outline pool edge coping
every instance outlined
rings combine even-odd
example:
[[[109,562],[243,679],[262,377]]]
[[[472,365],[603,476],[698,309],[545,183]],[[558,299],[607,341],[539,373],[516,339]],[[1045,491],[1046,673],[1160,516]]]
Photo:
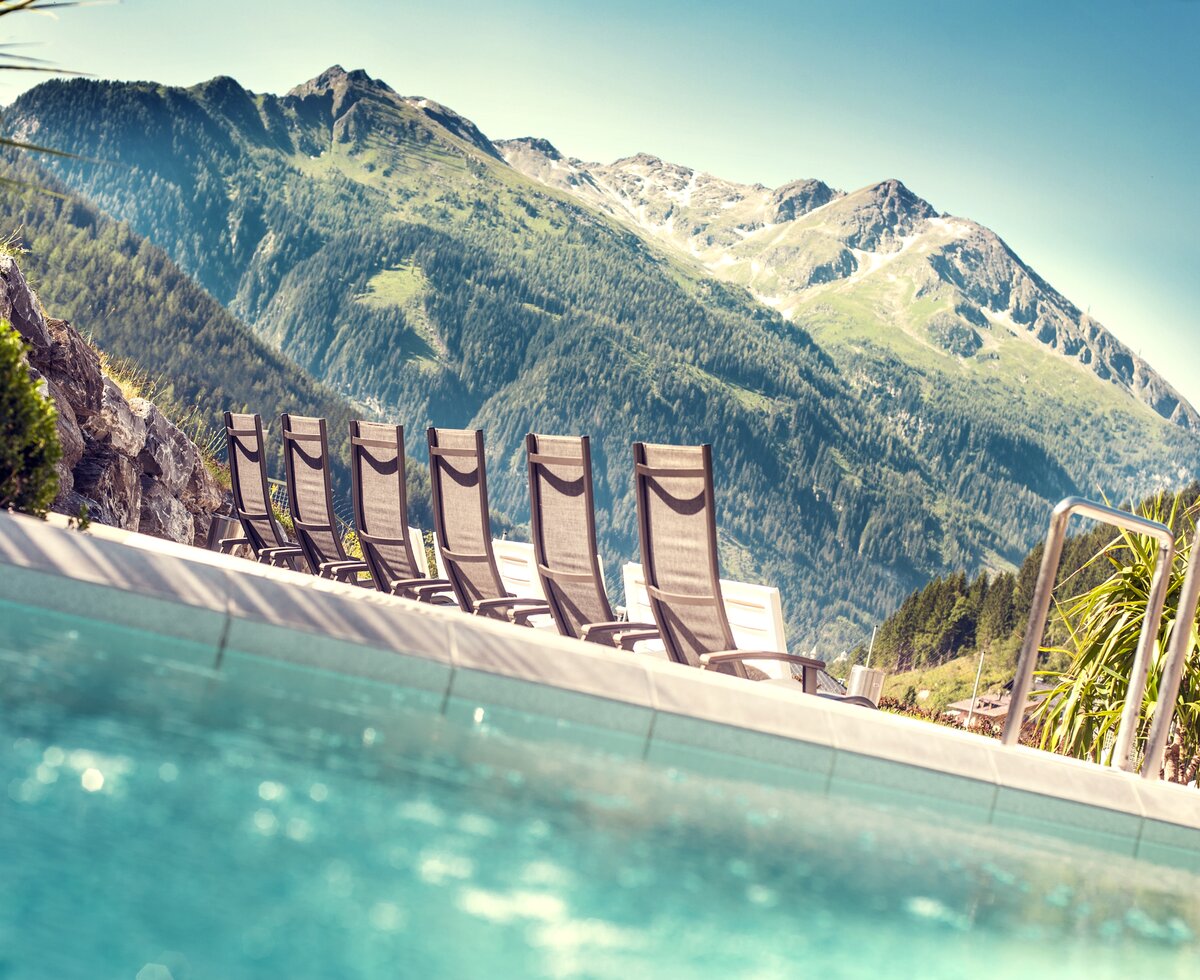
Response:
[[[871,712],[767,684],[756,684],[488,620],[191,547],[100,525],[83,534],[57,518],[50,522],[0,512],[0,571],[8,568],[64,578],[83,586],[122,594],[149,601],[104,603],[97,617],[116,624],[195,641],[201,623],[217,669],[225,649],[393,683],[404,664],[367,657],[353,669],[327,658],[298,656],[296,644],[269,642],[299,633],[325,637],[357,647],[443,665],[445,702],[458,691],[478,697],[482,675],[508,678],[509,707],[520,708],[520,685],[536,685],[528,694],[544,708],[547,701],[586,709],[590,723],[644,738],[643,757],[675,747],[750,759],[824,781],[825,793],[864,784],[882,786],[934,805],[939,802],[970,807],[996,826],[1031,819],[1068,838],[1072,829],[1100,832],[1136,821],[1136,834],[1113,830],[1117,850],[1139,857],[1144,838],[1149,852],[1173,847],[1191,856],[1200,871],[1200,790],[1173,785],[1026,748],[1002,746],[993,739],[887,713]],[[17,576],[0,574],[0,597],[71,614],[79,610],[50,589],[26,596]],[[635,709],[605,712],[603,701]],[[244,641],[258,632],[257,649],[244,649]],[[673,739],[655,733],[660,717]],[[579,696],[597,702],[594,712]]]

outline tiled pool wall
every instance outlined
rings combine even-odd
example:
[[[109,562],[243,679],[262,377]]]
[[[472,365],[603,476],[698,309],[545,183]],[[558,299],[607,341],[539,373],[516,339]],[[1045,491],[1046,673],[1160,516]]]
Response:
[[[394,686],[430,697],[446,715],[477,718],[480,711],[513,734],[576,739],[602,751],[714,776],[827,794],[846,801],[921,810],[1023,833],[1032,832],[1200,872],[1200,790],[1171,785],[1021,747],[1007,748],[986,737],[804,695],[781,686],[748,682],[488,620],[115,529],[96,527],[86,533],[25,517],[0,514],[0,599],[189,641],[185,647],[206,669],[229,669],[226,655],[258,657]]]

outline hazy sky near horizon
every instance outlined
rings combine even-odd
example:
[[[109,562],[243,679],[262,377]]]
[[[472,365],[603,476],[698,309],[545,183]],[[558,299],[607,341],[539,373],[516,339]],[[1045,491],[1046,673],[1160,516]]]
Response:
[[[36,43],[22,52],[104,78],[146,79],[185,86],[224,73],[255,91],[283,92],[334,64],[365,69],[403,94],[431,97],[472,119],[492,138],[532,135],[547,138],[567,155],[607,162],[642,150],[726,178],[775,186],[798,177],[816,177],[847,190],[895,176],[942,211],[970,217],[992,228],[1048,281],[1142,355],[1192,402],[1200,406],[1200,358],[1197,161],[1200,157],[1200,1],[1186,0],[1012,0],[1005,3],[766,0],[762,2],[514,0],[501,4],[470,0],[365,0],[269,2],[265,0],[127,0],[60,11],[57,18],[21,14],[4,18],[3,40]],[[0,103],[43,79],[30,72],[0,74]]]

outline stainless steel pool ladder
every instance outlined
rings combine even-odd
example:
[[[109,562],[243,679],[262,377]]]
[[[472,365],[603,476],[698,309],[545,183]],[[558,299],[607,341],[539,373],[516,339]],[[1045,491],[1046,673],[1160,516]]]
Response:
[[[1029,619],[1012,690],[1011,709],[1006,719],[1002,742],[1012,746],[1019,738],[1041,641],[1048,619],[1052,593],[1071,516],[1078,515],[1157,540],[1158,546],[1154,573],[1114,750],[1114,765],[1129,772],[1137,768],[1134,753],[1140,709],[1156,647],[1175,551],[1174,535],[1166,525],[1078,497],[1068,497],[1053,509]],[[1155,714],[1149,734],[1141,774],[1148,779],[1159,778],[1165,748],[1200,596],[1200,560],[1192,562],[1183,588]]]

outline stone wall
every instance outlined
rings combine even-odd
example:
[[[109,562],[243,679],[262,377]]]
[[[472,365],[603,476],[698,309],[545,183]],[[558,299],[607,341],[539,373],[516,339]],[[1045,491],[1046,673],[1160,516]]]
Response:
[[[115,381],[103,373],[97,353],[69,322],[45,316],[40,303],[12,256],[0,256],[0,319],[8,319],[27,342],[31,374],[56,405],[62,457],[58,465],[59,493],[50,509],[74,516],[86,505],[91,520],[184,543],[204,545],[213,513],[225,509],[226,495],[197,448],[152,402],[142,398],[127,399]]]

